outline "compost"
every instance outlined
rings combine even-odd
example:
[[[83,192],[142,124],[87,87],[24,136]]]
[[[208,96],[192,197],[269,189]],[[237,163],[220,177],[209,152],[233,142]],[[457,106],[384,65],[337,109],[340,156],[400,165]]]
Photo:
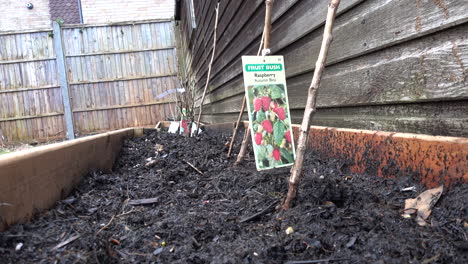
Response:
[[[0,235],[0,263],[289,263],[380,263],[468,263],[467,212],[468,189],[466,184],[455,186],[444,193],[434,208],[426,226],[418,226],[413,220],[400,217],[405,198],[413,198],[424,189],[412,178],[385,179],[373,176],[348,173],[344,161],[322,159],[313,153],[309,153],[305,164],[304,175],[295,207],[287,211],[277,210],[287,190],[288,168],[257,172],[252,154],[241,166],[233,167],[235,157],[226,158],[228,135],[203,133],[199,138],[190,138],[159,132],[151,132],[143,137],[126,141],[112,173],[94,172],[85,177],[73,193],[59,202],[50,211],[40,212],[28,223],[14,225]],[[415,191],[401,191],[415,185]]]

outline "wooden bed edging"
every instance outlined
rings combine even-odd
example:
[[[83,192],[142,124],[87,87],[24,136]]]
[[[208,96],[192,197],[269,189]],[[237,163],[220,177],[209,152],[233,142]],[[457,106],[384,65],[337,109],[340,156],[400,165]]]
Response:
[[[459,182],[468,182],[468,138],[462,138],[403,133],[396,133],[377,131],[335,128],[311,126],[308,143],[309,148],[315,151],[324,158],[337,158],[345,162],[342,168],[343,172],[364,173],[381,177],[389,177],[410,176],[420,181],[420,183],[428,188],[436,187],[443,184],[447,187]],[[299,125],[293,125],[293,131],[295,138],[299,131]]]
[[[411,176],[427,188],[432,188],[442,184],[447,187],[457,183],[468,183],[468,138],[457,137],[435,136],[420,134],[403,133],[363,130],[315,126],[311,126],[309,133],[308,148],[314,151],[323,158],[327,159],[332,158],[343,160],[344,164],[342,168],[342,172],[365,173],[389,178],[403,176]],[[297,143],[300,125],[293,125],[293,135]],[[233,128],[234,123],[224,123],[215,125],[226,129]],[[244,120],[244,127],[248,127],[248,122]]]
[[[94,169],[106,171],[111,169],[122,145],[123,139],[143,135],[145,128],[128,128],[115,131],[44,146],[0,156],[0,231],[17,222],[28,220],[36,212],[50,208],[57,201],[66,197],[79,182],[82,176]],[[443,184],[448,187],[459,182],[468,182],[468,138],[461,138],[375,131],[311,126],[308,147],[324,158],[336,158],[344,161],[342,172],[363,173],[385,177],[396,177],[408,175],[417,179],[424,185],[429,188]],[[233,122],[204,126],[206,131],[232,132]],[[293,125],[293,132],[297,141],[299,125]],[[161,127],[168,127],[170,122],[161,122]]]
[[[34,213],[50,208],[57,201],[66,197],[80,181],[83,176],[92,170],[110,171],[122,145],[123,140],[142,133],[143,129],[131,128],[115,131],[39,147],[0,156],[0,232],[12,224],[30,219]]]

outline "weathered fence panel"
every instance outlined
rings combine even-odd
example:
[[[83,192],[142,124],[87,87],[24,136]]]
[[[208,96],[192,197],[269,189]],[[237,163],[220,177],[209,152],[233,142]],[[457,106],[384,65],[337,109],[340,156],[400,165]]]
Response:
[[[47,140],[66,137],[66,129],[64,115],[64,102],[62,95],[57,52],[54,46],[54,35],[63,39],[61,46],[63,51],[66,77],[73,122],[73,128],[76,135],[80,135],[133,126],[147,126],[174,115],[174,95],[176,72],[175,39],[172,21],[146,21],[122,23],[107,25],[65,25],[57,33],[51,30],[10,33],[0,34],[0,129],[8,140],[15,141]]]
[[[0,34],[0,129],[7,140],[18,140],[37,139],[46,140],[64,137],[63,103],[57,76],[57,67],[55,59],[55,51],[52,37],[52,30],[48,31],[23,32],[4,34]]]
[[[175,89],[173,80],[176,76],[175,42],[172,22],[162,22],[127,24],[122,24],[107,26],[98,25],[94,26],[72,26],[63,28],[64,42],[68,79],[70,83],[70,92],[72,99],[72,107],[75,129],[81,134],[85,134],[132,126],[141,126],[148,125],[172,115],[170,111],[170,103],[174,101],[171,96],[159,97],[164,91]]]

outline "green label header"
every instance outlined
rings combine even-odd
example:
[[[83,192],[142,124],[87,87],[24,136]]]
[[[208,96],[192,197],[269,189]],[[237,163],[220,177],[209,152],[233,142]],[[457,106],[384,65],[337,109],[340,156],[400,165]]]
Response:
[[[282,64],[246,64],[246,71],[249,72],[270,71],[280,71],[283,69]]]

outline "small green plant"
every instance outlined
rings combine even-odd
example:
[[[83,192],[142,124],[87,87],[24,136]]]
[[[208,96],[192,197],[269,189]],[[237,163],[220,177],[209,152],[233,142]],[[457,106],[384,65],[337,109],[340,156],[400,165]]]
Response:
[[[64,19],[60,18],[58,18],[54,21],[56,22],[60,25],[63,25],[65,23]]]

